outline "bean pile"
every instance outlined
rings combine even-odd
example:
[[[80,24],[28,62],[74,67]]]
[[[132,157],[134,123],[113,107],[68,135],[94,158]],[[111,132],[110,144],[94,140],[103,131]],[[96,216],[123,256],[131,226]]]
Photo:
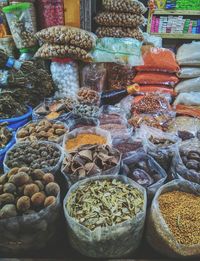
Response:
[[[50,173],[45,173],[39,169],[34,170],[26,167],[22,167],[20,168],[14,168],[10,170],[7,174],[0,177],[0,219],[15,217],[21,215],[26,215],[35,213],[51,205],[56,205],[57,197],[60,191],[59,185],[54,182],[54,176]]]
[[[181,244],[191,246],[191,245],[200,244],[200,213],[199,209],[200,203],[200,196],[184,192],[178,191],[169,192],[159,195],[159,207],[162,215],[170,230],[178,243]]]
[[[6,164],[8,168],[21,167],[30,167],[34,169],[47,169],[55,167],[58,163],[61,157],[61,151],[55,144],[42,142],[22,142],[24,143],[20,143],[16,144],[8,153],[7,156],[5,163]]]

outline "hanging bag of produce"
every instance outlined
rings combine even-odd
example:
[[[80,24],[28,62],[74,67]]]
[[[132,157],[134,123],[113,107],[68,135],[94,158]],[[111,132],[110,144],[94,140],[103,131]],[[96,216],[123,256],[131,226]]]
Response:
[[[78,64],[70,58],[65,58],[67,59],[53,59],[50,68],[51,73],[54,83],[57,88],[57,90],[55,93],[55,97],[57,98],[61,98],[69,96],[69,97],[74,98],[75,98],[79,88],[79,75]]]
[[[72,246],[83,255],[95,258],[119,258],[134,252],[139,245],[142,237],[146,212],[147,199],[145,189],[140,186],[129,178],[122,176],[111,176],[105,176],[88,178],[73,185],[68,192],[63,203],[64,212],[67,224],[69,238]]]
[[[200,143],[199,139],[195,138],[183,142],[180,144],[179,149],[175,155],[174,155],[172,163],[172,173],[174,177],[174,178],[178,178],[188,180],[191,182],[196,182],[194,183],[200,184]]]
[[[147,225],[147,239],[150,245],[157,251],[172,258],[184,258],[200,257],[200,214],[199,210],[200,202],[200,185],[186,181],[174,180],[161,187],[157,192],[153,200]]]
[[[28,48],[29,47],[33,47],[37,45],[37,41],[34,35],[36,32],[36,27],[34,22],[32,19],[31,11],[31,7],[30,3],[18,3],[20,4],[16,4],[6,7],[3,8],[3,12],[5,13],[13,38],[18,49]]]
[[[167,175],[165,171],[151,156],[148,155],[141,149],[135,152],[134,152],[122,161],[122,169],[123,175],[124,175],[138,183],[140,185],[144,187],[147,191],[148,198],[148,202],[151,202],[151,200],[154,196],[156,192],[164,183],[167,177]]]

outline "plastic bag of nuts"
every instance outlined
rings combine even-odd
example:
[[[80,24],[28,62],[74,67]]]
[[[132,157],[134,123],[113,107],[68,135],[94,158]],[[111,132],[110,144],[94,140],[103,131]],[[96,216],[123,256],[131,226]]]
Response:
[[[172,163],[172,173],[174,178],[184,179],[193,182],[200,184],[200,141],[196,138],[182,142],[181,145],[180,143],[179,149],[175,155],[174,156]]]
[[[103,0],[102,2],[104,9],[108,11],[119,12],[126,12],[136,14],[144,14],[147,10],[145,6],[139,1],[135,0]]]
[[[146,235],[148,243],[157,251],[170,257],[170,261],[174,258],[187,258],[192,259],[192,257],[196,259],[200,256],[200,226],[199,222],[200,218],[199,214],[200,194],[200,185],[191,182],[180,180],[174,180],[161,187],[157,192],[153,200],[147,225],[147,231]]]
[[[145,23],[145,18],[141,15],[134,14],[128,13],[124,13],[106,12],[100,12],[95,18],[95,20],[98,25],[107,26],[113,26],[132,27],[137,27]]]
[[[64,134],[68,132],[69,130],[68,126],[65,124],[61,122],[57,121],[49,121],[45,119],[43,120],[37,121],[33,121],[29,122],[24,126],[19,129],[18,130],[16,134],[16,141],[18,142],[31,141],[39,141],[37,140],[45,141],[49,141],[58,143],[62,143],[63,138]]]
[[[96,33],[99,38],[108,37],[124,38],[129,37],[134,38],[140,41],[144,41],[143,34],[140,28],[118,27],[112,27],[102,26],[97,28]]]
[[[60,214],[60,189],[57,183],[54,182],[54,176],[50,173],[45,173],[39,169],[34,170],[26,167],[20,168],[13,168],[6,174],[0,177],[0,235],[1,233],[0,242],[0,249],[1,253],[6,253],[10,255],[18,253],[22,253],[25,251],[40,249],[46,246],[49,240],[51,240],[57,231],[57,227]]]
[[[67,224],[68,232],[70,241],[73,247],[83,255],[95,258],[121,258],[122,256],[126,256],[135,251],[141,241],[146,212],[146,206],[147,202],[145,189],[140,186],[129,178],[122,176],[115,176],[110,175],[106,176],[92,177],[78,182],[71,187],[66,196],[63,203],[64,212]],[[75,195],[77,195],[76,199],[80,199],[78,202],[88,202],[88,205],[80,203],[80,216],[74,208],[76,201],[72,204]],[[103,200],[99,201],[96,196],[97,192],[101,199],[106,196],[105,201]],[[87,219],[81,218],[83,213],[85,217],[85,210],[87,214]],[[105,218],[101,218],[103,213]]]
[[[90,50],[94,47],[95,47],[97,37],[92,33],[78,28],[66,26],[53,26],[55,27],[50,27],[46,29],[44,29],[36,33],[36,37],[40,40],[46,43],[53,44],[66,45],[70,45],[78,47],[85,50]]]
[[[34,56],[36,58],[50,59],[55,58],[65,58],[67,57],[79,60],[86,62],[91,62],[92,60],[91,54],[86,51],[86,50],[70,45],[53,45],[46,43],[40,47]]]
[[[18,167],[28,167],[36,169],[40,169],[46,172],[56,173],[59,169],[62,161],[63,159],[64,153],[62,149],[58,144],[46,141],[37,141],[33,142],[23,142],[15,144],[6,154],[3,164],[4,166],[4,172],[8,172],[11,168]]]
[[[3,8],[3,12],[5,13],[13,38],[18,49],[33,47],[37,45],[37,39],[35,38],[36,28],[35,19],[34,21],[31,12],[31,4],[29,3],[18,3],[20,4],[11,5]]]

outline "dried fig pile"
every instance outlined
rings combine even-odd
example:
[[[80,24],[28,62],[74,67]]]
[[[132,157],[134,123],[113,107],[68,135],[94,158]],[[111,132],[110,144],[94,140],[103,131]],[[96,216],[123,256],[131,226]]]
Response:
[[[51,205],[56,204],[58,195],[60,191],[59,185],[54,182],[54,176],[50,173],[45,174],[42,170],[38,169],[33,170],[33,169],[25,167],[19,168],[14,168],[10,170],[7,174],[0,177],[0,219],[2,219],[24,215],[33,214]]]
[[[58,142],[60,141],[62,136],[69,131],[64,125],[63,123],[58,122],[54,123],[44,119],[38,122],[33,122],[29,123],[25,126],[20,129],[17,133],[17,137],[18,141],[30,141],[45,140],[54,142]]]
[[[111,169],[119,164],[120,158],[120,154],[117,150],[112,148],[107,145],[85,145],[80,147],[76,150],[72,152],[64,159],[62,169],[63,173],[66,175],[74,182],[87,177],[96,175],[108,170]]]
[[[46,142],[23,142],[15,145],[7,154],[7,156],[5,160],[5,163],[8,168],[21,167],[30,167],[36,169],[49,169],[53,168],[57,165],[60,160],[61,156],[61,150],[57,144],[50,143]]]

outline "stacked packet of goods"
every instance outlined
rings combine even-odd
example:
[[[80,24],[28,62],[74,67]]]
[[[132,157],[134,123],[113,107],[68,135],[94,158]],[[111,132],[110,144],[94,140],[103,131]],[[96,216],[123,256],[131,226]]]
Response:
[[[99,26],[96,31],[97,36],[101,38],[104,37],[114,37],[121,38],[128,37],[135,38],[141,41],[143,40],[143,35],[141,30],[139,27],[146,21],[143,15],[146,11],[145,7],[140,1],[134,0],[103,0],[103,5],[104,11],[99,13],[95,18],[97,25]]]
[[[43,44],[39,49],[35,55],[36,58],[50,59],[55,58],[71,58],[87,62],[91,62],[91,57],[90,52],[92,48],[96,46],[96,36],[92,33],[78,28],[66,26],[53,26],[42,30],[37,33],[36,32],[36,36]]]
[[[176,106],[177,113],[195,117],[200,117],[200,42],[193,42],[189,44],[184,44],[178,49],[176,58],[181,68],[177,75],[181,80],[179,84],[177,85],[175,89],[178,95],[174,103]]]
[[[136,67],[137,74],[133,80],[134,82],[139,84],[141,92],[145,93],[154,92],[166,93],[174,95],[174,89],[175,85],[179,82],[179,80],[175,73],[179,71],[179,67],[176,61],[174,53],[168,49],[163,48],[159,48],[148,46],[142,47],[144,65]]]

